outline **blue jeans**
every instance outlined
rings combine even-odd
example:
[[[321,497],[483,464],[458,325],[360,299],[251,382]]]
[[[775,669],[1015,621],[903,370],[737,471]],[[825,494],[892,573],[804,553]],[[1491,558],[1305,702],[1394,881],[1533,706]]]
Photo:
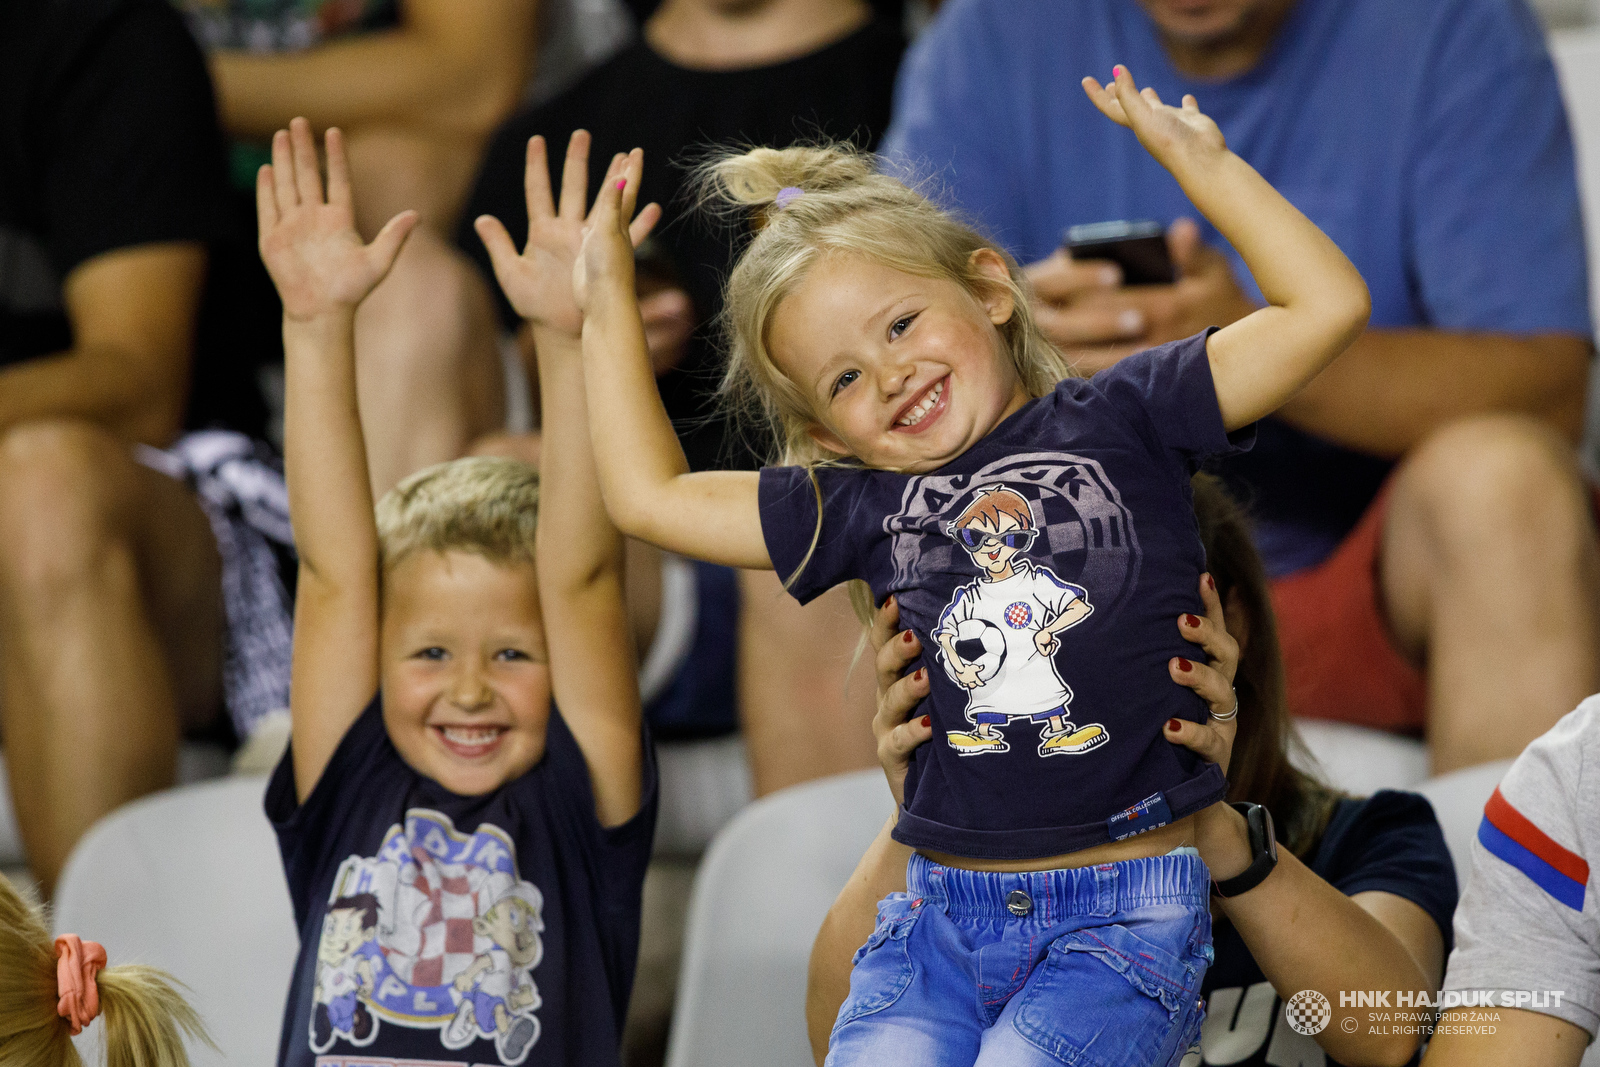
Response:
[[[1196,854],[1186,852],[1082,868],[1006,874],[948,868],[914,853],[907,870],[908,893],[892,894],[881,903],[876,930],[855,958],[851,987],[831,1036],[826,1067],[1058,1067],[1166,1067],[1177,1064],[1197,1037],[1205,1011],[1198,990],[1212,954],[1208,870]]]

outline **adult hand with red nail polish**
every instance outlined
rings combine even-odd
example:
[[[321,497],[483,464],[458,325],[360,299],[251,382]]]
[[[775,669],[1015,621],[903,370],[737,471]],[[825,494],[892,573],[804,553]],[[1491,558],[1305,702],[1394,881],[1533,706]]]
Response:
[[[1233,685],[1240,654],[1240,645],[1227,630],[1220,596],[1210,575],[1201,575],[1199,593],[1206,612],[1203,617],[1188,613],[1178,616],[1177,627],[1181,637],[1200,646],[1207,660],[1173,657],[1169,662],[1169,674],[1174,681],[1196,692],[1207,704],[1210,714],[1204,723],[1174,718],[1165,725],[1164,734],[1169,741],[1185,746],[1227,771],[1237,724],[1234,720],[1220,721],[1213,716],[1227,715],[1237,707],[1237,698]]]
[[[877,709],[873,723],[879,759],[897,803],[904,803],[904,780],[913,752],[934,735],[929,715],[912,718],[912,713],[928,694],[930,684],[926,668],[910,669],[921,656],[922,646],[912,630],[898,631],[899,619],[897,602],[891,596],[875,615],[869,638],[876,651],[877,685]]]

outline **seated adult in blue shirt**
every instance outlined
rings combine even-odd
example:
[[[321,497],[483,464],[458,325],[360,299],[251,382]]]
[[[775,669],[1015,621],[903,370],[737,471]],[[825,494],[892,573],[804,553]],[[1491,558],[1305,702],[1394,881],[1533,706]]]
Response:
[[[1570,445],[1580,431],[1592,329],[1572,146],[1555,76],[1539,27],[1521,0],[1078,0],[951,0],[906,58],[885,151],[945,182],[951,197],[1031,268],[1046,332],[1092,372],[1137,349],[1241,318],[1260,302],[1250,275],[1162,170],[1102,122],[1076,86],[1124,61],[1168,100],[1193,92],[1240,153],[1339,244],[1361,271],[1374,297],[1370,329],[1347,354],[1263,427],[1255,451],[1220,464],[1229,482],[1250,502],[1273,583],[1294,712],[1427,735],[1437,770],[1514,754],[1600,683],[1600,573],[1588,503]],[[1125,286],[1116,267],[1060,252],[1065,227],[1122,218],[1162,221],[1181,279],[1174,285]]]

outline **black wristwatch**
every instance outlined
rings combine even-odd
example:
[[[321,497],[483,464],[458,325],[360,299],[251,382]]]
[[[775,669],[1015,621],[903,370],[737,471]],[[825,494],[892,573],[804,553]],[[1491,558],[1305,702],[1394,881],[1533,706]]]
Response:
[[[1213,883],[1216,894],[1225,898],[1236,897],[1258,886],[1276,866],[1278,858],[1273,822],[1270,813],[1264,806],[1252,803],[1236,802],[1229,805],[1242,814],[1247,820],[1249,844],[1254,858],[1250,866],[1236,877]]]

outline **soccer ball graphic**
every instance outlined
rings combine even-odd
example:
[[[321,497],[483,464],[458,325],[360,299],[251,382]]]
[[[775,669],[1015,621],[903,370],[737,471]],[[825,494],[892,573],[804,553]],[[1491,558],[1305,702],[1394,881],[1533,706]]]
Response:
[[[1002,666],[1006,653],[1004,636],[998,627],[982,619],[971,618],[958,623],[955,630],[954,649],[961,659],[978,668],[980,682],[987,683],[995,676]],[[954,664],[946,663],[947,670],[955,679]]]

